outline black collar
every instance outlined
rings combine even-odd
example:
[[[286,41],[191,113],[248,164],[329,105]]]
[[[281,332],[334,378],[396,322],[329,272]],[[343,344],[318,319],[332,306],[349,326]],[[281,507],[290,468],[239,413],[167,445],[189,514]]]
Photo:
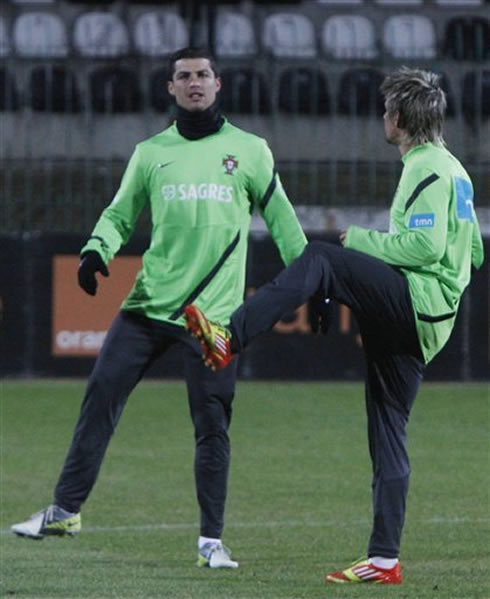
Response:
[[[192,140],[196,140],[215,133],[220,130],[225,121],[218,107],[218,103],[216,101],[204,111],[189,111],[177,105],[176,125],[180,134],[187,139]]]

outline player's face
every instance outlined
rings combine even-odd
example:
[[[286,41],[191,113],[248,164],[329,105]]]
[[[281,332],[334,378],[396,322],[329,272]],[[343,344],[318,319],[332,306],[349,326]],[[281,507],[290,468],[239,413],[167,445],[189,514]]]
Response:
[[[220,79],[216,77],[207,58],[193,58],[176,60],[174,72],[172,79],[168,84],[168,90],[171,95],[175,97],[177,105],[187,110],[196,112],[205,110],[215,101],[217,92],[221,89],[221,83]]]
[[[397,145],[399,141],[399,130],[397,125],[398,121],[398,113],[395,113],[391,116],[388,111],[385,107],[385,112],[383,116],[385,138],[388,143],[395,145]]]

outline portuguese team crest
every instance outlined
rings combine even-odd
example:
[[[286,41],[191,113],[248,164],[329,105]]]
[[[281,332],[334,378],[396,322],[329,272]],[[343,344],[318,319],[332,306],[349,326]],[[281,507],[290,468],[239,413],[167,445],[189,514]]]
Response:
[[[232,175],[233,175],[236,168],[238,168],[238,162],[233,155],[228,155],[223,159],[222,164],[225,169],[225,174]]]

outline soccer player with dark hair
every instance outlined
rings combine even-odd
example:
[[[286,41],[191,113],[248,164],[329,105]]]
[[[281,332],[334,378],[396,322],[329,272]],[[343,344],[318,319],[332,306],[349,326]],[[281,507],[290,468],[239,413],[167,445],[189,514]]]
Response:
[[[237,363],[225,371],[213,373],[202,363],[199,343],[187,335],[183,313],[188,304],[196,302],[215,319],[226,322],[243,300],[248,236],[252,212],[257,209],[264,219],[286,265],[302,253],[306,239],[274,167],[273,157],[265,140],[235,127],[221,114],[218,98],[221,82],[214,59],[206,50],[185,48],[170,57],[168,91],[176,99],[176,121],[162,132],[138,144],[130,160],[114,199],[102,213],[87,243],[82,249],[78,277],[80,286],[90,295],[95,295],[97,288],[96,272],[108,277],[108,264],[130,237],[144,208],[151,210],[152,228],[150,245],[143,255],[142,267],[130,292],[109,331],[91,374],[71,445],[54,492],[53,505],[11,528],[15,534],[32,538],[77,533],[81,527],[80,510],[96,481],[107,447],[129,395],[152,363],[175,344],[181,344],[190,411],[195,430],[195,478],[200,514],[200,536],[198,542],[198,565],[214,568],[236,568],[238,564],[221,542],[230,456],[229,428],[236,380]]]
[[[442,130],[446,100],[436,75],[430,72],[403,67],[386,77],[381,88],[385,101],[384,127],[387,142],[398,147],[404,167],[391,207],[389,233],[352,226],[340,235],[341,245],[318,242],[309,243],[303,254],[270,283],[262,287],[233,314],[229,326],[224,327],[208,319],[201,310],[200,302],[186,308],[187,326],[201,342],[205,363],[216,370],[233,364],[233,358],[259,334],[270,329],[274,323],[318,293],[348,306],[356,316],[360,327],[366,363],[365,397],[367,413],[369,448],[373,469],[372,489],[373,523],[366,557],[343,570],[327,574],[326,581],[332,583],[367,583],[397,584],[403,582],[399,556],[410,470],[406,446],[406,428],[412,406],[423,377],[426,364],[440,351],[450,336],[463,292],[471,280],[471,267],[479,268],[483,261],[483,244],[473,203],[473,186],[462,164],[445,147]]]

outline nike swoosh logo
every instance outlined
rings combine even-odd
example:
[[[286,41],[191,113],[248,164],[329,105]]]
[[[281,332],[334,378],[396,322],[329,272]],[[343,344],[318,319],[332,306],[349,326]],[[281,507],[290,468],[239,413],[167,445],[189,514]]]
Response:
[[[173,161],[169,161],[171,162],[162,163],[158,163],[157,166],[159,168],[163,168],[171,164],[172,164]]]

